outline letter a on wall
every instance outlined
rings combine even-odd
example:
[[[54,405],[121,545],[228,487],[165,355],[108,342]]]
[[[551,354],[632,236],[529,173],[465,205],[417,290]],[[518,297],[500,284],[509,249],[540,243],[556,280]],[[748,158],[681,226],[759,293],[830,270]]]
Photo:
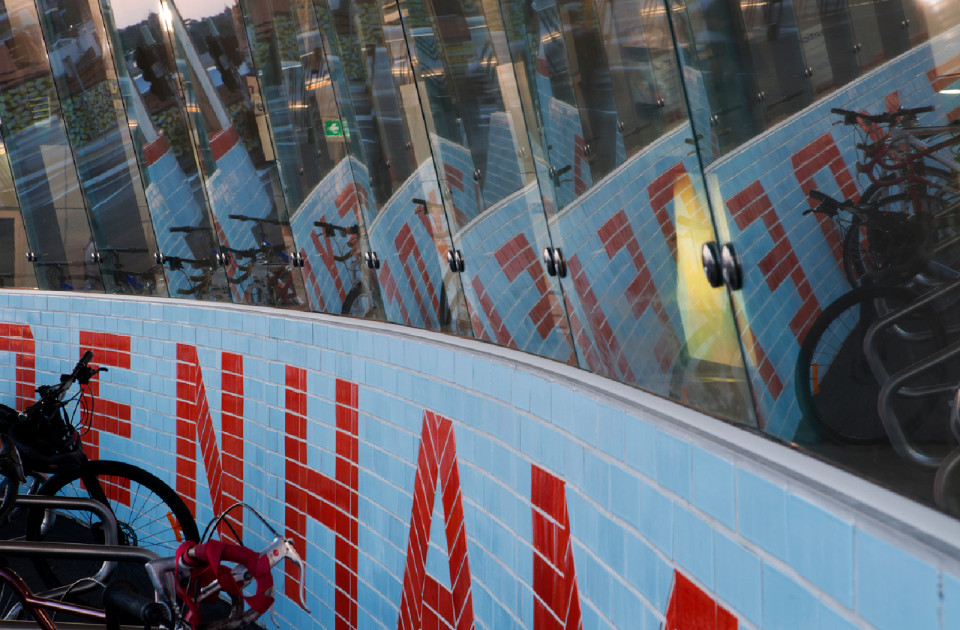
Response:
[[[427,410],[424,417],[415,481],[410,533],[398,625],[399,630],[419,630],[429,628],[448,628],[452,630],[468,630],[474,627],[474,619],[470,576],[456,448],[452,422]],[[425,563],[429,543],[435,493],[439,488],[443,507],[451,590],[447,589],[426,573]]]
[[[738,621],[734,615],[716,602],[706,593],[682,574],[675,571],[674,585],[666,615],[664,630],[738,630]]]
[[[531,492],[534,553],[533,557],[534,623],[534,630],[583,630],[569,525],[563,480],[532,464],[531,471]]]

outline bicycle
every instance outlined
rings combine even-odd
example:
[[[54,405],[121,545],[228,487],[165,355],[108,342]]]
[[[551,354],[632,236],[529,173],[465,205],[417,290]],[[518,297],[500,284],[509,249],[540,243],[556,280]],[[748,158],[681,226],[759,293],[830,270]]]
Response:
[[[921,107],[877,114],[870,114],[837,108],[831,109],[832,113],[843,116],[842,124],[855,126],[864,137],[855,144],[862,157],[856,164],[857,173],[866,175],[870,183],[860,200],[877,204],[880,210],[908,215],[932,217],[937,237],[934,242],[950,239],[953,246],[960,243],[957,214],[960,209],[960,125],[920,126],[918,120],[920,114],[934,112],[934,107]],[[942,244],[936,261],[952,266],[960,262],[960,250]],[[851,241],[844,241],[845,249],[852,249],[870,235],[858,230],[854,220],[847,234]]]
[[[819,203],[815,208],[806,210],[803,214],[821,214],[833,220],[839,233],[842,246],[842,261],[844,274],[849,284],[855,288],[867,282],[873,284],[894,284],[908,280],[922,271],[944,245],[933,243],[934,222],[927,214],[908,214],[887,210],[884,198],[878,198],[879,187],[870,187],[857,204],[851,200],[838,201],[816,189],[810,190],[808,196]],[[850,217],[842,216],[841,211]]]
[[[127,580],[113,580],[107,584],[93,581],[103,588],[103,607],[69,602],[62,599],[74,585],[43,594],[36,594],[15,571],[0,565],[0,586],[16,596],[19,604],[9,610],[8,618],[28,615],[44,630],[71,627],[70,623],[56,622],[54,615],[58,612],[69,614],[72,618],[104,624],[108,630],[119,629],[121,622],[136,623],[145,628],[160,626],[174,630],[204,628],[208,630],[226,630],[248,626],[273,607],[274,599],[272,569],[285,558],[297,565],[300,577],[298,602],[306,602],[305,580],[306,565],[293,546],[293,541],[282,536],[255,510],[239,502],[224,512],[208,526],[202,542],[187,541],[179,546],[173,556],[161,557],[149,550],[107,544],[87,545],[72,543],[38,543],[32,546],[14,546],[0,542],[0,550],[25,557],[52,557],[142,563],[149,580],[149,587],[141,590]],[[242,545],[207,538],[219,523],[236,507],[249,508],[273,535],[273,539],[260,553]],[[8,492],[0,504],[0,518],[10,511],[15,503],[24,499]],[[227,614],[208,606],[200,606],[218,599],[225,594],[231,602]],[[91,500],[60,499],[78,504],[86,501],[88,509],[98,510],[96,502]],[[11,463],[0,457],[0,472],[11,475]],[[110,512],[101,506],[103,518],[110,520]],[[51,501],[37,497],[27,497],[28,501]],[[305,611],[310,612],[304,603],[299,603]],[[7,626],[0,620],[0,629]]]
[[[93,353],[87,350],[70,374],[62,374],[59,384],[38,386],[39,399],[22,412],[0,405],[0,433],[9,437],[19,453],[24,469],[24,478],[30,480],[23,488],[26,492],[43,496],[67,496],[88,497],[108,505],[116,518],[118,544],[147,547],[165,554],[185,540],[199,540],[199,532],[190,510],[176,492],[160,479],[140,468],[125,462],[106,460],[90,460],[83,451],[81,437],[91,427],[93,408],[87,400],[90,379],[107,368],[89,368]],[[99,542],[103,540],[104,526],[101,520],[69,511],[28,508],[25,514],[25,536],[28,541],[53,541],[58,540]],[[34,564],[45,584],[51,587],[59,586],[76,574],[95,575],[101,567],[74,563],[66,567],[40,557]],[[81,419],[75,425],[64,410],[74,400]],[[65,400],[65,396],[75,383],[79,383],[79,392]],[[4,479],[5,493],[11,492],[10,481]]]

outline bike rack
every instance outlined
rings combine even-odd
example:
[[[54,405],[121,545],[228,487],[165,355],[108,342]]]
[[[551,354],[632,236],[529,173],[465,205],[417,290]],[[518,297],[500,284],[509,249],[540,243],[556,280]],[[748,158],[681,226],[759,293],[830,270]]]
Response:
[[[143,548],[117,545],[117,529],[116,518],[107,506],[93,499],[51,496],[18,495],[16,499],[16,507],[45,507],[49,509],[63,509],[84,510],[97,514],[104,523],[104,544],[64,543],[19,540],[13,541],[0,541],[0,557],[20,557],[43,556],[71,559],[94,560],[108,558],[97,574],[79,584],[62,586],[40,594],[44,597],[55,599],[64,595],[68,590],[72,593],[82,593],[97,588],[97,582],[103,582],[114,569],[118,561],[145,563],[161,557],[156,553]]]
[[[887,372],[879,358],[875,348],[876,339],[880,331],[893,325],[907,316],[919,310],[960,287],[960,280],[949,283],[942,288],[927,293],[907,307],[896,310],[880,318],[869,327],[864,337],[863,350],[875,378],[882,384],[878,398],[878,413],[893,447],[900,456],[919,465],[934,468],[940,465],[944,458],[924,453],[910,444],[893,407],[892,398],[893,394],[910,397],[918,397],[955,392],[957,383],[948,383],[918,387],[901,387],[909,379],[960,354],[960,342],[956,342],[920,361],[903,369],[891,376]]]

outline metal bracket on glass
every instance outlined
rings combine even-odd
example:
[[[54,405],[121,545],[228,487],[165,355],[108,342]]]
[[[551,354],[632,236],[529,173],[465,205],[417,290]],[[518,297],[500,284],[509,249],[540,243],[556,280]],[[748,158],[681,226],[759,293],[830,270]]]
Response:
[[[98,264],[103,262],[103,258],[102,254],[98,251],[95,251],[91,253],[91,258],[92,262],[97,263],[99,263]]]
[[[743,285],[743,273],[741,263],[738,255],[732,243],[726,243],[721,247],[720,256],[720,263],[724,282],[731,291],[736,291],[742,289]]]
[[[166,263],[166,258],[159,252],[155,252],[154,257],[156,264],[162,266]]]
[[[855,53],[860,52],[862,48],[862,44],[859,42],[858,42],[854,45],[853,50]]]
[[[366,266],[371,269],[380,269],[380,262],[376,252],[364,252],[363,256]]]
[[[807,67],[804,71],[804,76],[808,78],[812,77],[814,73],[814,69],[811,67]]]
[[[720,264],[720,247],[716,241],[710,241],[702,244],[701,254],[703,270],[709,285],[714,288],[719,288],[723,283],[722,271]]]
[[[228,259],[227,255],[222,252],[215,252],[214,258],[218,266],[226,267],[228,263]]]
[[[908,19],[904,19],[901,23],[901,27],[905,29],[909,27],[910,25],[910,20]]]
[[[663,97],[659,97],[656,99],[656,103],[659,109],[660,107],[661,109],[665,107],[665,100]]]
[[[480,169],[476,169],[473,173],[473,177],[474,181],[479,182],[481,181],[482,177],[482,173]]]
[[[26,260],[29,262],[35,262],[39,259],[36,253],[31,251],[26,253]]]
[[[463,272],[464,268],[464,260],[460,250],[452,249],[454,250],[448,250],[446,257],[450,270],[454,272]]]
[[[701,257],[704,274],[710,286],[717,289],[725,283],[730,291],[740,290],[743,285],[743,274],[740,260],[733,244],[727,243],[720,247],[716,241],[710,241],[703,244],[701,250]]]
[[[559,248],[544,248],[542,259],[547,271],[548,275],[553,276],[566,277],[567,273],[566,264],[562,253]]]
[[[304,267],[306,260],[304,256],[299,252],[294,252],[291,257],[292,263],[294,267]]]
[[[757,93],[756,97],[756,101],[759,103],[763,102],[765,99],[765,91],[762,90]]]

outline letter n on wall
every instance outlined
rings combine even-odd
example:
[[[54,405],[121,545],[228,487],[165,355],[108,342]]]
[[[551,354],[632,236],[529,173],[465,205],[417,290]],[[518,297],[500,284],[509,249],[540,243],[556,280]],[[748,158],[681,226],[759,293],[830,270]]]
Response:
[[[474,618],[467,544],[454,434],[451,421],[430,411],[425,411],[415,479],[410,532],[398,624],[399,630],[417,630],[431,628],[448,628],[456,630],[466,630],[474,627]],[[451,592],[442,586],[432,577],[426,574],[426,561],[435,496],[439,484],[444,514]]]
[[[222,357],[222,423],[224,458],[220,457],[196,348],[192,345],[177,344],[177,466],[176,489],[192,512],[196,510],[196,443],[199,442],[208,482],[214,514],[219,514],[235,502],[242,501],[242,469],[243,453],[242,426],[243,400],[242,355],[223,352]],[[240,521],[231,519],[236,534],[241,536]],[[226,535],[227,528],[221,528],[221,534]]]
[[[534,554],[533,558],[534,630],[582,630],[581,614],[564,489],[565,484],[561,479],[532,464],[531,475],[531,489]]]

